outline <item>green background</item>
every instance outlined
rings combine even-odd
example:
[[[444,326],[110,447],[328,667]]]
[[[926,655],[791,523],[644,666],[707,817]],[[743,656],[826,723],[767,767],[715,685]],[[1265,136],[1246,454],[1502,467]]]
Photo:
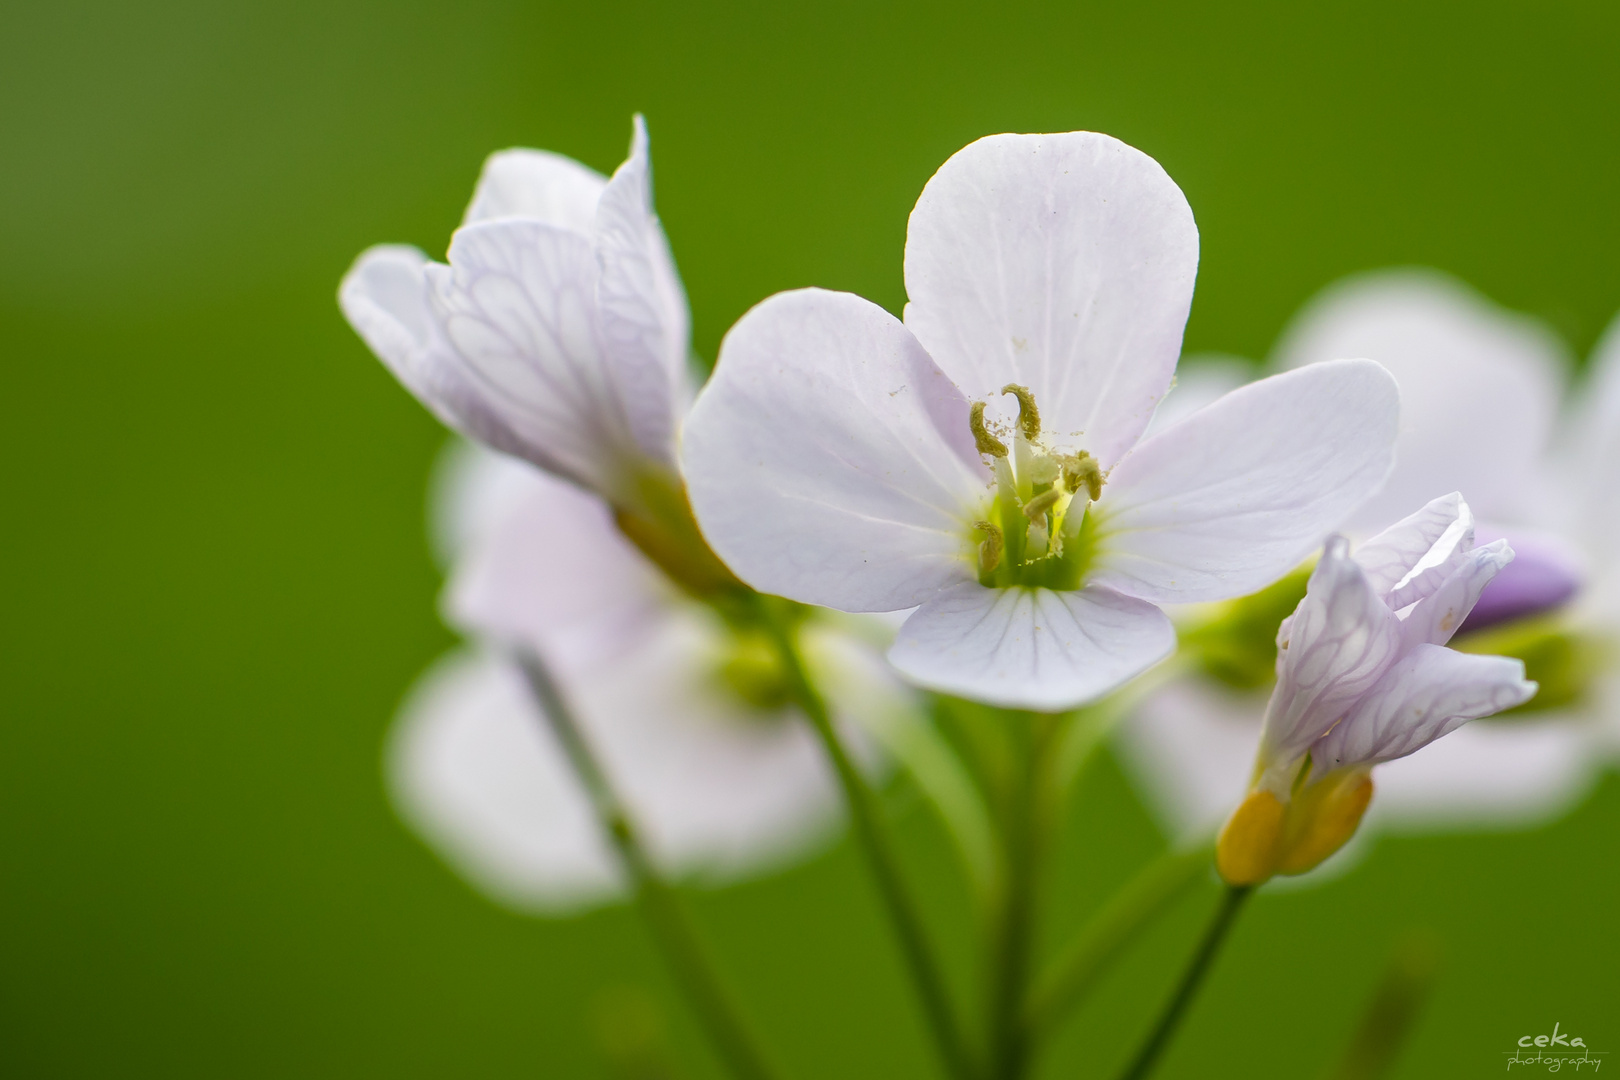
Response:
[[[1553,3],[1178,5],[717,4],[7,3],[0,25],[0,341],[4,350],[4,635],[0,653],[0,1066],[8,1076],[597,1076],[606,1073],[598,1021],[627,999],[659,1018],[689,1076],[713,1070],[636,922],[624,908],[549,922],[497,910],[455,879],[393,816],[379,779],[380,742],[405,687],[452,639],[434,616],[438,577],[423,536],[424,481],[444,435],[347,330],[333,300],[339,275],[367,243],[398,239],[441,253],[486,152],[513,143],[551,148],[608,171],[624,156],[632,110],[646,112],[653,135],[660,207],[689,289],[702,353],[753,301],[809,283],[854,290],[898,309],[905,216],[929,174],[961,144],[996,131],[1107,130],[1155,156],[1185,189],[1203,232],[1203,262],[1187,345],[1262,356],[1297,304],[1342,273],[1397,263],[1434,264],[1549,320],[1583,353],[1620,303],[1618,8]],[[1620,786],[1611,776],[1571,818],[1529,834],[1385,840],[1355,875],[1317,890],[1262,896],[1246,915],[1163,1076],[1312,1076],[1339,1048],[1395,939],[1414,926],[1439,935],[1443,972],[1399,1076],[1494,1074],[1517,1037],[1563,1027],[1602,1051],[1620,1046],[1620,921],[1614,918]],[[793,871],[692,899],[759,1024],[798,1078],[929,1075],[923,1035],[856,855],[846,844]],[[1178,910],[1061,1040],[1050,1076],[1108,1075],[1123,1059],[1215,894],[1212,885]],[[1051,909],[1061,930],[1160,843],[1112,765],[1092,774]],[[964,901],[929,817],[896,792],[908,853],[941,934],[961,941]]]

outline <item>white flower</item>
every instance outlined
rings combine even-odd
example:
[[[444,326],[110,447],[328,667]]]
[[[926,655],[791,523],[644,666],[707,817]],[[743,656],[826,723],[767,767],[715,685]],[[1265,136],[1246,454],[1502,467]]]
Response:
[[[502,151],[488,158],[460,229],[453,235],[445,266],[414,248],[384,244],[363,253],[341,283],[340,303],[350,322],[401,382],[447,425],[476,441],[597,491],[620,507],[640,508],[647,478],[673,476],[677,420],[690,395],[687,370],[689,322],[685,295],[653,206],[646,129],[638,115],[629,159],[608,179],[561,155],[524,149]]]
[[[692,410],[681,452],[695,512],[709,542],[736,574],[758,590],[854,612],[915,607],[889,657],[916,684],[1008,706],[1059,710],[1102,695],[1150,666],[1174,648],[1174,630],[1157,605],[1243,595],[1288,571],[1385,478],[1398,411],[1393,381],[1373,363],[1352,360],[1288,374],[1240,390],[1171,431],[1136,445],[1173,376],[1197,266],[1197,232],[1182,193],[1152,159],[1106,135],[1074,134],[989,136],[956,153],[927,184],[910,218],[905,256],[906,322],[853,295],[807,290],[776,295],[749,312],[726,337],[716,373]],[[1017,417],[998,411],[1016,398]]]
[[[446,616],[474,645],[442,661],[415,690],[396,727],[389,756],[391,783],[402,811],[441,853],[487,892],[516,906],[555,911],[599,900],[620,890],[619,868],[581,787],[521,676],[511,649],[531,650],[553,670],[596,758],[633,814],[656,861],[673,873],[727,878],[802,853],[837,817],[837,798],[819,746],[787,706],[779,657],[735,609],[754,601],[696,534],[675,463],[675,441],[689,398],[687,303],[652,205],[646,131],[637,116],[630,157],[609,180],[558,154],[507,150],[489,158],[444,266],[411,248],[384,245],[365,252],[343,280],[339,299],[349,320],[402,382],[451,427],[484,445],[542,468],[486,456],[451,488],[453,570]],[[838,714],[896,728],[909,704],[859,634],[800,611],[796,640]]]
[[[1372,796],[1372,766],[1408,755],[1469,721],[1522,704],[1536,692],[1536,684],[1525,680],[1522,660],[1462,653],[1444,647],[1468,615],[1485,586],[1514,556],[1505,540],[1474,548],[1473,516],[1459,494],[1441,497],[1349,553],[1349,541],[1333,537],[1312,573],[1304,600],[1278,631],[1277,682],[1266,711],[1252,789],[1222,831],[1216,858],[1222,874],[1233,885],[1257,884],[1276,873],[1297,874],[1313,868],[1349,840]]]
[[[767,869],[806,852],[829,833],[840,815],[837,789],[815,737],[771,691],[769,656],[750,651],[712,611],[676,589],[617,531],[603,502],[525,465],[462,448],[447,494],[458,551],[445,599],[446,618],[481,644],[449,654],[423,678],[403,708],[390,740],[386,766],[396,806],[443,857],[489,895],[519,909],[559,912],[610,899],[623,889],[619,866],[587,799],[514,662],[482,642],[521,643],[546,656],[605,770],[632,811],[654,858],[671,873],[718,881]],[[802,634],[806,656],[835,704],[854,705],[870,720],[904,712],[909,704],[883,670],[877,651],[824,624],[810,624]]]
[[[1365,275],[1332,286],[1303,310],[1280,340],[1275,363],[1289,369],[1347,353],[1368,356],[1391,370],[1401,387],[1402,416],[1396,468],[1384,490],[1350,518],[1346,532],[1365,537],[1401,509],[1452,490],[1468,491],[1483,537],[1507,537],[1518,554],[1483,594],[1463,631],[1495,624],[1499,632],[1467,636],[1461,647],[1504,651],[1503,635],[1546,627],[1536,616],[1566,600],[1553,630],[1577,634],[1588,644],[1620,631],[1620,535],[1613,520],[1620,438],[1620,321],[1599,348],[1585,389],[1572,393],[1562,421],[1557,411],[1567,360],[1555,336],[1533,319],[1502,309],[1434,271],[1394,271]],[[1579,703],[1557,704],[1565,690],[1547,680],[1535,703],[1535,722],[1470,725],[1436,746],[1380,770],[1379,797],[1368,823],[1399,830],[1526,824],[1559,814],[1591,786],[1599,759],[1594,711],[1620,719],[1620,688],[1599,679]],[[1146,702],[1122,734],[1126,762],[1173,834],[1212,829],[1244,790],[1233,764],[1254,758],[1264,698],[1194,678],[1165,687]],[[1204,378],[1176,388],[1163,411],[1187,414],[1242,377],[1229,363],[1197,369]]]

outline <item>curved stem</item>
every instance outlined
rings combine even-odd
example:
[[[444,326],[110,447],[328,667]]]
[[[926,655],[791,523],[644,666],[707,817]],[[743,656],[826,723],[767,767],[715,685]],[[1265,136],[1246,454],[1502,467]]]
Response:
[[[1200,986],[1244,902],[1253,890],[1253,886],[1228,886],[1215,914],[1165,1010],[1130,1065],[1122,1075],[1122,1080],[1142,1080],[1149,1075],[1173,1036],[1178,1025]]]
[[[677,896],[649,858],[626,809],[597,760],[550,671],[538,656],[525,649],[516,655],[532,694],[587,792],[600,823],[609,836],[634,887],[636,898],[677,980],[723,1061],[740,1080],[776,1080],[777,1073],[766,1059],[723,986]]]
[[[857,839],[865,851],[883,901],[900,942],[902,952],[939,1052],[949,1073],[959,1080],[977,1080],[977,1071],[964,1040],[942,973],[925,933],[918,910],[902,878],[892,843],[882,824],[876,795],[854,764],[837,733],[826,704],[809,681],[791,629],[776,617],[765,620],[783,663],[793,697],[811,723],[833,765],[848,804]]]
[[[1065,947],[1043,975],[1028,999],[1025,1024],[1033,1039],[1038,1039],[1051,1032],[1069,1011],[1082,1001],[1131,942],[1207,874],[1213,855],[1206,846],[1195,850],[1166,853],[1138,873],[1100,909]]]

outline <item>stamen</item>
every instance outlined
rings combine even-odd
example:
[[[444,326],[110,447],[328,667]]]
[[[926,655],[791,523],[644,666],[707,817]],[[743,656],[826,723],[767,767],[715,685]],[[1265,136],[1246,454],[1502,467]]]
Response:
[[[1005,458],[1009,455],[1006,445],[986,430],[984,419],[985,402],[973,402],[970,411],[970,429],[974,437],[978,452],[1000,458]]]
[[[1051,488],[1035,496],[1024,505],[1023,509],[1026,516],[1033,522],[1041,518],[1066,494],[1055,488]]]
[[[1033,442],[1039,436],[1041,429],[1041,421],[1033,395],[1027,387],[1014,384],[1008,384],[1002,388],[1001,393],[1014,395],[1019,403],[1019,422],[1026,439]]]
[[[1081,451],[1076,455],[1063,459],[1063,473],[1065,486],[1072,492],[1078,492],[1084,486],[1091,501],[1098,501],[1104,482],[1103,474],[1097,461],[1086,451]]]
[[[974,528],[987,534],[985,539],[979,544],[979,560],[981,573],[990,574],[999,566],[1004,548],[1003,536],[999,528],[987,521],[976,521]]]

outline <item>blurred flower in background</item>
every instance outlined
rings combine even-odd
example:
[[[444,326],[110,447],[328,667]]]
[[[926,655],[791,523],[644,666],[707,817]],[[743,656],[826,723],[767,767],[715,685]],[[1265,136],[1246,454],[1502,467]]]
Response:
[[[629,158],[609,180],[563,156],[521,148],[491,155],[443,266],[415,249],[386,244],[364,252],[342,284],[339,301],[351,322],[398,378],[447,424],[499,454],[456,444],[443,471],[433,514],[451,569],[444,615],[473,645],[442,660],[411,693],[387,752],[391,786],[401,811],[446,859],[493,896],[520,907],[562,911],[618,895],[625,883],[588,799],[510,651],[533,650],[553,672],[579,718],[592,753],[634,815],[655,860],[670,872],[723,879],[803,853],[837,818],[836,790],[821,750],[790,707],[779,656],[746,610],[754,598],[714,559],[692,523],[673,453],[690,396],[687,302],[653,206],[647,134],[638,115]],[[906,725],[911,701],[881,666],[884,625],[796,609],[787,613],[805,661],[842,721],[857,712],[882,736]]]
[[[1588,790],[1615,741],[1620,691],[1599,661],[1620,634],[1620,552],[1612,493],[1620,477],[1620,321],[1599,344],[1585,379],[1571,384],[1568,356],[1555,335],[1535,319],[1499,307],[1437,271],[1399,270],[1357,276],[1330,287],[1304,309],[1278,341],[1271,367],[1284,370],[1342,355],[1378,360],[1396,376],[1402,395],[1401,434],[1391,481],[1350,520],[1346,531],[1365,538],[1405,507],[1460,489],[1478,514],[1480,542],[1506,537],[1519,555],[1487,589],[1452,647],[1520,657],[1542,689],[1530,702],[1504,717],[1468,725],[1421,752],[1383,766],[1369,825],[1402,830],[1523,826],[1562,814]],[[1200,672],[1154,694],[1122,733],[1123,755],[1168,829],[1175,834],[1210,830],[1243,797],[1242,782],[1258,743],[1277,625],[1304,588],[1302,571],[1271,589],[1218,610],[1185,611],[1184,647],[1193,649]],[[1253,369],[1222,356],[1197,366],[1169,399],[1158,422],[1172,425]]]
[[[541,652],[564,686],[595,751],[631,808],[652,852],[666,870],[715,882],[766,869],[808,852],[831,831],[839,818],[838,795],[822,750],[784,697],[770,651],[741,642],[715,611],[685,595],[619,533],[604,502],[526,465],[458,442],[448,449],[438,483],[434,518],[452,570],[444,598],[444,617],[474,643],[443,658],[414,688],[396,723],[387,754],[388,780],[400,813],[454,866],[488,894],[512,906],[557,912],[616,897],[624,888],[618,864],[576,776],[503,644],[518,642]],[[840,628],[818,618],[800,634],[807,662],[834,700],[876,725],[905,722],[910,700],[881,666],[882,627],[863,623]]]

